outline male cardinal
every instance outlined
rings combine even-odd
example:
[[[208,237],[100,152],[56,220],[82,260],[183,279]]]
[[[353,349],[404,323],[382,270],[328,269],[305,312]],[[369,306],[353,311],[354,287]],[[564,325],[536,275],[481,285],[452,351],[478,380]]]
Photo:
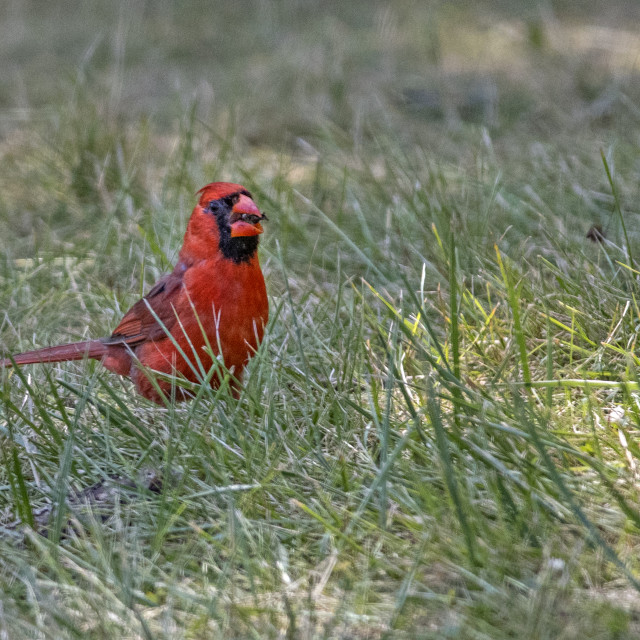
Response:
[[[178,262],[172,272],[160,279],[144,298],[132,306],[110,337],[55,346],[18,354],[12,359],[19,364],[80,360],[86,357],[100,360],[108,370],[123,376],[130,376],[138,392],[146,398],[160,404],[171,391],[171,382],[158,379],[160,394],[148,376],[148,370],[182,377],[196,383],[213,365],[211,354],[222,357],[225,367],[232,370],[237,379],[241,378],[244,367],[262,339],[268,316],[268,303],[265,284],[257,255],[258,237],[263,231],[261,221],[266,220],[245,188],[235,183],[210,183],[199,191],[200,198],[189,220]],[[183,400],[191,396],[177,388],[176,399]],[[220,382],[219,376],[213,375],[210,382],[215,388]],[[3,359],[0,365],[11,366],[11,360]]]

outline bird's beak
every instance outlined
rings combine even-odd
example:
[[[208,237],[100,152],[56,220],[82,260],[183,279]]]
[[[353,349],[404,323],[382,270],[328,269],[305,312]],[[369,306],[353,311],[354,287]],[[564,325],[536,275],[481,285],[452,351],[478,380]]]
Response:
[[[266,219],[266,218],[259,210],[251,198],[241,194],[232,209],[230,218],[231,224],[231,237],[242,237],[255,236],[263,233],[263,228],[259,222]]]

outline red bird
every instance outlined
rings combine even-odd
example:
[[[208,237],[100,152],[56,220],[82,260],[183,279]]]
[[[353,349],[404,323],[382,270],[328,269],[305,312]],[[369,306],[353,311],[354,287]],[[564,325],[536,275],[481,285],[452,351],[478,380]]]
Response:
[[[241,185],[230,183],[211,183],[199,191],[200,198],[189,220],[178,262],[172,272],[160,279],[144,298],[132,306],[110,337],[43,348],[14,356],[15,364],[24,364],[80,360],[86,357],[100,360],[109,371],[131,378],[138,392],[149,400],[160,403],[171,394],[171,382],[157,379],[162,394],[155,388],[145,370],[181,376],[195,383],[214,365],[208,347],[217,356],[222,355],[224,364],[240,380],[244,367],[261,342],[268,317],[268,303],[265,284],[257,255],[258,237],[263,231],[261,221],[267,219],[256,206],[250,193]],[[176,387],[176,399],[188,399],[190,395]],[[219,386],[220,380],[215,374],[210,381],[213,387]],[[12,366],[10,359],[3,359],[0,366]],[[205,371],[199,369],[198,358]]]

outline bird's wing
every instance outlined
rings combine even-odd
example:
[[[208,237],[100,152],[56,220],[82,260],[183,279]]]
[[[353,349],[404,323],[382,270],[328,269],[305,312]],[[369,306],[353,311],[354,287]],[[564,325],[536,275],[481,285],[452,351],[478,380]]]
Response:
[[[135,346],[144,342],[161,339],[171,330],[176,321],[176,314],[174,309],[183,283],[182,273],[176,270],[172,273],[166,275],[158,281],[145,297],[134,304],[125,315],[110,337],[103,342],[107,344],[124,343],[130,346]]]

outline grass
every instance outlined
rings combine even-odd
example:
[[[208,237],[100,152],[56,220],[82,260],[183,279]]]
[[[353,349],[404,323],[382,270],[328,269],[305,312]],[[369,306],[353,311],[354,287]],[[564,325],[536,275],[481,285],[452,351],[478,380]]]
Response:
[[[271,318],[264,343],[252,362],[240,398],[204,386],[192,403],[159,409],[134,395],[131,385],[89,361],[3,372],[0,411],[0,634],[9,638],[636,638],[639,630],[638,390],[637,171],[637,8],[618,1],[601,17],[597,3],[556,3],[554,13],[519,2],[454,8],[417,3],[329,3],[322,9],[304,2],[219,4],[214,23],[197,0],[178,8],[89,3],[66,17],[50,6],[37,15],[26,0],[6,9],[0,53],[12,61],[15,73],[0,71],[0,300],[2,353],[110,333],[126,310],[175,260],[195,190],[214,178],[245,183],[270,219],[260,250],[270,296]],[[601,243],[585,238],[594,223],[607,235]]]

